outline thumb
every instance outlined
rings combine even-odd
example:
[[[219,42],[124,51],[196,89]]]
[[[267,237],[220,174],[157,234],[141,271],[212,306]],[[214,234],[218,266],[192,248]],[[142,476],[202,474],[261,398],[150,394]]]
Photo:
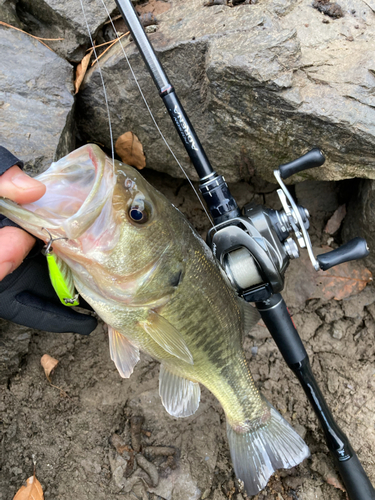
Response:
[[[17,166],[13,166],[2,175],[0,177],[0,196],[5,197],[21,204],[31,203],[31,202],[35,201],[43,196],[46,190],[46,186],[37,180],[30,177],[26,174]]]

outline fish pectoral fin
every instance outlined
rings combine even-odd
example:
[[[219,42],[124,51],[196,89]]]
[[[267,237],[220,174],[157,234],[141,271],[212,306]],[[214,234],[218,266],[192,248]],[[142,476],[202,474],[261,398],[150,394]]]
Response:
[[[238,297],[238,305],[242,313],[243,320],[244,326],[244,333],[247,334],[251,331],[253,327],[257,324],[260,319],[260,315],[257,309],[249,303],[242,298]]]
[[[111,358],[114,362],[122,378],[129,378],[132,373],[135,366],[140,359],[139,353],[139,349],[132,344],[130,342],[126,337],[108,325],[109,345]]]
[[[200,388],[199,384],[177,375],[173,373],[162,364],[161,363],[159,378],[159,393],[163,404],[167,412],[174,417],[186,417],[195,413],[199,406],[200,398]]]
[[[192,355],[180,333],[175,327],[159,314],[151,310],[148,317],[145,321],[141,321],[139,324],[154,341],[167,352],[172,355],[192,365],[194,364]]]

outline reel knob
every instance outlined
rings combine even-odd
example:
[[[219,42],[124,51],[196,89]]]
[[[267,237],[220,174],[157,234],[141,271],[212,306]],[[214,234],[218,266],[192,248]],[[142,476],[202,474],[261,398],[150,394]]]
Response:
[[[369,255],[369,248],[365,239],[356,237],[340,247],[332,251],[317,256],[317,260],[321,269],[325,271],[335,266],[349,261],[356,260],[363,258]]]
[[[296,173],[312,168],[318,167],[324,164],[325,158],[321,150],[317,146],[308,152],[304,155],[289,163],[279,166],[280,176],[281,174],[282,179],[286,179]]]

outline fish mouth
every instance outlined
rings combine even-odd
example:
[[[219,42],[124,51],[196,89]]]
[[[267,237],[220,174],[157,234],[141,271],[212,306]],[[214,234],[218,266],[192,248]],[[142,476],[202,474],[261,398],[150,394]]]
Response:
[[[0,212],[34,235],[44,240],[49,239],[45,228],[55,237],[63,236],[72,239],[79,238],[95,221],[99,217],[108,201],[111,202],[116,179],[112,162],[98,146],[92,144],[88,144],[74,151],[57,162],[53,163],[45,172],[35,177],[39,181],[46,185],[46,192],[43,197],[32,203],[23,206],[6,199],[0,199]]]

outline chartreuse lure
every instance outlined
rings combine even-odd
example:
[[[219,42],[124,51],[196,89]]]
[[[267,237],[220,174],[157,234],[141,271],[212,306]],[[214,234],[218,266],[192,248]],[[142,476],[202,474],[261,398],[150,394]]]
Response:
[[[54,240],[50,234],[51,239],[43,250],[44,255],[46,256],[51,283],[62,304],[66,306],[79,306],[79,295],[76,290],[74,284],[72,273],[70,269],[64,261],[53,252],[52,244]]]

